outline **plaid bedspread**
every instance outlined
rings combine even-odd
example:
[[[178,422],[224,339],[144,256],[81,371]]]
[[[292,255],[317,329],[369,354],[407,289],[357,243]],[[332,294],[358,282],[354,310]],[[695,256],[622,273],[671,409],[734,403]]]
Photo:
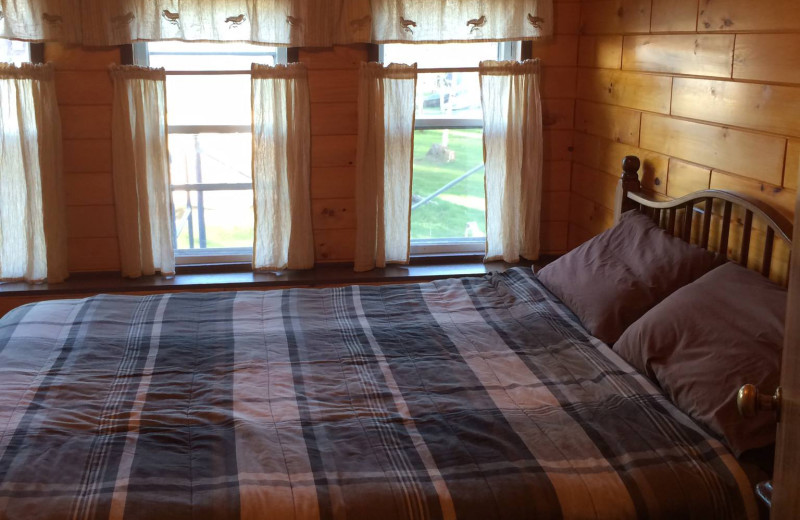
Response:
[[[413,285],[251,292],[165,294],[142,297],[105,295],[82,300],[44,302],[15,309],[0,321],[0,519],[255,519],[594,518],[756,518],[756,506],[745,475],[726,449],[670,405],[652,385],[584,331],[570,311],[547,293],[526,268],[499,274]]]

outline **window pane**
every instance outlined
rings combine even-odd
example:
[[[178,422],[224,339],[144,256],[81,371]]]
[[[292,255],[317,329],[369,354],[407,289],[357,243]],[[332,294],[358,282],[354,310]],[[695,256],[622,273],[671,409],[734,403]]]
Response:
[[[249,74],[207,74],[213,71],[249,71],[252,63],[274,65],[278,59],[278,48],[242,43],[210,43],[158,42],[145,44],[150,67],[163,67],[170,71],[191,71],[190,75],[167,75],[167,111],[169,128],[170,175],[172,184],[177,254],[188,254],[187,250],[204,255],[228,255],[230,249],[251,249],[253,242],[253,199],[251,165],[251,87]],[[180,190],[175,187],[181,185],[192,185]]]
[[[485,236],[485,203],[482,138],[482,129],[451,129],[447,130],[417,129],[415,133],[411,225],[411,240],[430,239],[461,239]],[[424,200],[451,182],[456,182],[440,194],[428,201]]]
[[[169,134],[171,185],[194,184],[214,185],[205,190],[173,190],[173,199],[175,211],[175,226],[178,249],[252,247],[253,233],[253,201],[251,169],[251,138],[250,133],[210,134]]]
[[[241,43],[199,43],[177,42],[156,42],[147,44],[150,67],[162,67],[168,70],[180,71],[195,70],[202,71],[225,70],[250,70],[252,63],[274,65],[277,60],[277,47],[265,46]]]
[[[202,134],[169,134],[169,141],[171,184],[202,183],[252,183],[251,164],[252,150],[250,133],[204,133]]]
[[[475,43],[427,44],[387,44],[383,46],[383,63],[401,63],[410,64],[417,63],[419,68],[468,67],[477,67],[480,61],[498,59],[498,43],[492,42]]]
[[[245,125],[249,127],[251,123],[251,94],[250,77],[246,75],[190,76],[167,76],[167,101],[169,125]]]
[[[482,116],[480,89],[478,73],[473,72],[465,73],[422,73],[418,75],[418,79],[416,95],[416,119],[423,124],[425,119],[440,118],[481,120]]]
[[[30,61],[30,44],[26,42],[22,42],[4,39],[0,39],[0,62],[12,63],[16,65]]]
[[[175,227],[178,253],[183,249],[226,248],[252,248],[254,220],[253,213],[253,196],[252,189],[247,190],[199,191],[173,191],[173,201],[175,209]]]

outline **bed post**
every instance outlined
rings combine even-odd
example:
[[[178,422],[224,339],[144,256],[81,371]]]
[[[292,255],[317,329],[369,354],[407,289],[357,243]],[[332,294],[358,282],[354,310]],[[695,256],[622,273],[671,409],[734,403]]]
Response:
[[[640,159],[636,156],[625,156],[622,162],[623,173],[616,189],[614,223],[618,222],[620,215],[624,212],[635,208],[636,204],[626,197],[629,191],[638,192],[642,189],[638,175],[638,171],[640,167]]]

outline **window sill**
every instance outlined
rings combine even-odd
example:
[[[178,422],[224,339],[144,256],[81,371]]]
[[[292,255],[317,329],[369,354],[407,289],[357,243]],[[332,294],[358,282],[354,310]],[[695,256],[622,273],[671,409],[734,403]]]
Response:
[[[109,293],[165,292],[193,290],[237,290],[306,287],[317,287],[354,284],[407,283],[421,282],[444,278],[478,276],[495,271],[501,272],[511,267],[534,265],[537,270],[555,258],[545,257],[533,264],[527,260],[516,264],[501,262],[483,263],[480,258],[473,255],[451,255],[453,256],[415,257],[410,265],[392,265],[382,269],[358,273],[353,271],[352,264],[322,264],[311,270],[292,270],[280,272],[252,272],[248,263],[209,265],[180,266],[176,275],[171,277],[145,276],[135,279],[122,278],[118,272],[73,274],[69,280],[59,284],[29,284],[22,282],[0,283],[0,297],[27,297],[36,298]]]

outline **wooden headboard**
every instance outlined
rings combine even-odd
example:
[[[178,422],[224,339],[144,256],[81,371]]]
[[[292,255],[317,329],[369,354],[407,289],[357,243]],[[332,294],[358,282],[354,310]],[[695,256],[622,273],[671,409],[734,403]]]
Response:
[[[637,210],[652,218],[661,228],[676,236],[707,250],[713,251],[722,259],[732,260],[746,267],[760,271],[764,275],[785,285],[788,281],[788,268],[793,226],[789,219],[768,205],[760,201],[728,191],[718,190],[702,190],[671,200],[661,196],[645,194],[642,190],[638,175],[640,160],[635,156],[626,156],[623,161],[623,171],[618,190],[617,216],[625,211]]]

